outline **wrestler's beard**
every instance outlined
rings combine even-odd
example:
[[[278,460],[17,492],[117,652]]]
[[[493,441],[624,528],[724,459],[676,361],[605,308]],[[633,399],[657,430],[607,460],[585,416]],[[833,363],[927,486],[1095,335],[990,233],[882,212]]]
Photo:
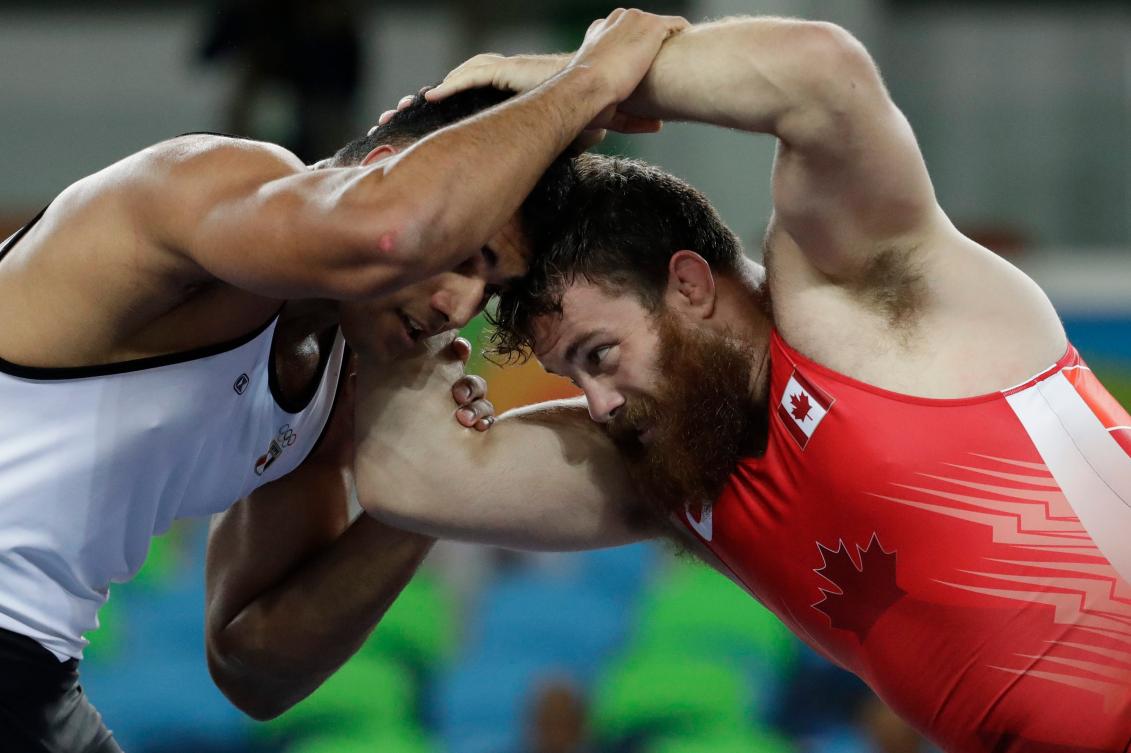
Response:
[[[715,334],[685,331],[671,316],[661,315],[659,324],[661,385],[656,396],[636,396],[626,402],[605,428],[627,462],[628,471],[650,513],[662,524],[674,514],[680,515],[687,504],[713,505],[740,458],[763,451],[766,428],[765,407],[756,403],[751,396],[750,378],[755,359],[754,348]],[[650,433],[648,445],[640,443],[641,427]]]

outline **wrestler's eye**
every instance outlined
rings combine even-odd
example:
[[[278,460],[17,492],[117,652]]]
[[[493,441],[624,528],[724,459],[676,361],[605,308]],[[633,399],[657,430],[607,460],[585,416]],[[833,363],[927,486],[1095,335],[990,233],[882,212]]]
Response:
[[[588,353],[587,360],[591,366],[598,367],[602,364],[612,347],[611,345],[606,345],[595,348]]]

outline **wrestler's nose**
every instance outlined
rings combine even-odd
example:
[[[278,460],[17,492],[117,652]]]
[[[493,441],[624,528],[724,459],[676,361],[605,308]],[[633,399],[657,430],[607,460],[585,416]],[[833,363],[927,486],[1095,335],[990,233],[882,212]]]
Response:
[[[433,295],[430,302],[432,308],[443,316],[445,323],[443,330],[462,328],[482,309],[485,298],[485,281],[480,277],[451,274],[447,276],[445,283]]]
[[[609,385],[601,384],[598,380],[594,380],[583,386],[591,419],[599,423],[608,423],[625,403],[624,397],[615,389]]]

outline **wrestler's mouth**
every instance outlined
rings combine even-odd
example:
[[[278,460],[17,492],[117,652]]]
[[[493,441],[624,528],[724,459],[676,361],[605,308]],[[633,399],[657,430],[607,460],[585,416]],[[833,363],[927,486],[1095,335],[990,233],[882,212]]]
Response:
[[[425,337],[427,334],[423,326],[417,321],[401,309],[397,309],[396,312],[404,328],[405,334],[410,344],[415,344]]]
[[[649,445],[655,437],[656,430],[654,425],[650,425],[642,428],[637,431],[637,438],[639,443],[644,446]]]

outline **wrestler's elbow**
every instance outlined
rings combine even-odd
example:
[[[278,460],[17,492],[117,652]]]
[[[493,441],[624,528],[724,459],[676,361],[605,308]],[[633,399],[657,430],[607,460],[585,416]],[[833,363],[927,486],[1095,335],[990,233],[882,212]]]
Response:
[[[275,719],[293,707],[294,703],[283,701],[277,698],[268,698],[262,688],[248,686],[234,692],[221,689],[225,696],[232,704],[252,720],[259,722],[268,722]]]
[[[276,669],[267,653],[259,647],[260,641],[253,641],[244,629],[230,625],[223,629],[209,632],[206,636],[206,653],[208,669],[215,685],[234,706],[255,721],[268,721],[275,718],[293,706],[300,699],[282,689],[274,675]]]
[[[807,62],[802,71],[812,76],[814,81],[831,81],[861,74],[863,70],[875,71],[875,64],[863,44],[848,30],[836,24],[822,21],[799,21],[794,28],[795,37],[791,46],[798,52],[799,58]]]
[[[365,513],[388,526],[426,535],[436,535],[435,526],[448,522],[454,509],[459,509],[466,498],[470,469],[460,460],[457,452],[449,453],[445,458],[432,458],[432,462],[414,462],[414,458],[424,457],[424,451],[411,453],[384,452],[380,462],[355,462],[355,483],[358,503]]]
[[[389,504],[392,496],[383,492],[387,489],[395,488],[399,481],[408,478],[409,472],[399,467],[395,454],[386,443],[367,434],[358,442],[354,464],[354,478],[356,498],[361,508],[368,513],[379,511]]]
[[[842,142],[854,123],[873,117],[891,101],[874,61],[862,43],[844,28],[828,22],[798,22],[795,47],[798,63],[791,85],[791,105],[782,111],[776,130],[780,138],[794,146],[812,144],[825,145]]]
[[[230,637],[214,637],[208,636],[207,643],[208,672],[218,688],[232,705],[256,721],[267,721],[276,717],[292,706],[268,691],[270,684],[254,681],[253,664],[249,664],[240,646]]]
[[[418,515],[423,512],[421,491],[417,487],[411,471],[396,463],[359,463],[355,470],[356,492],[359,505],[365,513],[387,525],[397,526],[413,516],[413,507]]]
[[[254,683],[233,681],[224,681],[212,667],[211,659],[209,663],[214,682],[229,702],[247,716],[258,722],[265,722],[273,720],[289,709],[294,704],[285,702],[278,698],[271,697],[263,687]]]

